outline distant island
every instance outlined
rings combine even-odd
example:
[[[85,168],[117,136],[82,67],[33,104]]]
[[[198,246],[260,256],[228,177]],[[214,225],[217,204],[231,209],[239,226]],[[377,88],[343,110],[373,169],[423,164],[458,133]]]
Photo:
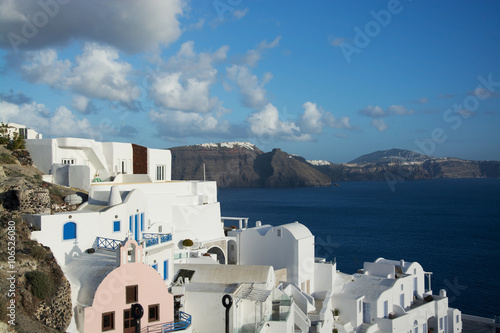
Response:
[[[409,150],[393,149],[378,151],[361,156],[347,163],[335,163],[320,160],[308,161],[300,156],[287,153],[276,147],[270,152],[264,152],[254,145],[247,142],[226,142],[224,143],[213,143],[169,148],[172,153],[172,179],[191,180],[201,179],[216,180],[219,187],[293,187],[328,186],[339,181],[355,181],[378,180],[395,181],[440,178],[500,178],[500,161],[473,161],[450,157],[440,158],[423,155]]]

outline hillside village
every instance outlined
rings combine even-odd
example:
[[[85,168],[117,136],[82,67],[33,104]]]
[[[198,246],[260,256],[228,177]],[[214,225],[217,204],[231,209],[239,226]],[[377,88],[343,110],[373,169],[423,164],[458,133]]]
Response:
[[[174,331],[197,332],[405,332],[409,331],[462,332],[461,311],[449,307],[445,289],[433,294],[430,275],[418,263],[384,259],[368,262],[353,276],[337,271],[337,263],[315,256],[314,236],[302,223],[291,221],[286,225],[274,226],[259,222],[250,227],[247,217],[221,217],[215,181],[176,181],[171,179],[172,158],[169,150],[158,150],[125,143],[100,143],[85,138],[26,139],[26,147],[39,171],[14,161],[14,168],[4,164],[4,172],[13,180],[23,167],[33,171],[33,181],[22,183],[4,192],[2,204],[5,211],[2,236],[8,235],[8,226],[15,225],[18,241],[14,258],[19,269],[15,276],[19,291],[15,326],[8,321],[8,313],[3,313],[1,318],[8,330],[50,332],[49,327],[61,332],[134,332],[136,325],[141,325],[142,332],[167,332]],[[6,197],[16,195],[18,206],[22,203],[23,193],[33,189],[40,202],[27,214],[14,213]],[[70,206],[57,213],[54,204],[54,187],[88,189],[88,199],[83,191],[75,189],[66,194]],[[82,204],[71,204],[77,197],[81,198]],[[9,159],[9,154],[3,149],[2,158]],[[43,323],[45,328],[32,328]]]

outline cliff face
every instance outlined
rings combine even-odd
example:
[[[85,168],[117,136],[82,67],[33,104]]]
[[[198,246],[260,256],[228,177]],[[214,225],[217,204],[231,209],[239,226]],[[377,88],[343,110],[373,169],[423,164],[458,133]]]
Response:
[[[407,180],[422,179],[445,178],[500,178],[500,161],[475,161],[463,160],[455,158],[435,158],[406,151],[392,149],[388,151],[381,151],[365,155],[347,164],[340,164],[326,163],[315,165],[315,168],[329,176],[334,181],[373,180],[392,180],[403,179]]]
[[[293,156],[278,149],[265,153],[253,145],[246,143],[224,143],[218,144],[177,147],[171,148],[172,156],[172,179],[189,180],[203,179],[203,167],[205,163],[205,174],[207,180],[216,180],[219,187],[292,187],[315,186],[327,186],[331,183],[329,177],[313,167],[302,159]]]
[[[49,248],[43,246],[30,238],[31,230],[21,218],[21,214],[43,213],[50,212],[51,208],[60,206],[63,196],[75,192],[64,188],[46,184],[41,181],[41,172],[33,167],[27,151],[10,151],[0,144],[0,245],[5,246],[0,253],[0,283],[0,332],[64,332],[70,323],[72,312],[70,286]],[[14,298],[15,302],[15,330],[6,323],[14,318],[7,307]],[[14,278],[6,271],[15,271]],[[12,289],[14,293],[6,292]]]

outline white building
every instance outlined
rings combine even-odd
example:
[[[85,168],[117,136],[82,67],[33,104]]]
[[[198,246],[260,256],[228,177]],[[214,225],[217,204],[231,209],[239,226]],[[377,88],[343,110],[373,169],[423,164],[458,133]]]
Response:
[[[136,174],[147,175],[152,182],[171,181],[171,154],[169,150],[159,149],[152,149],[129,143],[107,142],[97,142],[91,139],[69,138],[53,138],[55,139],[26,140],[26,146],[36,167],[45,174],[44,180],[62,185],[75,187],[88,190],[92,182],[111,181],[118,177],[123,177],[117,181],[126,181],[127,175]]]
[[[9,123],[5,124],[5,131],[4,135],[8,135],[8,137],[12,139],[16,135],[20,136],[25,139],[42,139],[42,134],[37,133],[35,130],[28,128],[24,125],[9,122]]]
[[[338,272],[336,264],[315,257],[314,237],[307,227],[297,222],[276,226],[258,224],[248,229],[248,218],[221,218],[215,182],[170,180],[170,151],[158,151],[128,144],[100,143],[90,140],[62,138],[46,140],[28,141],[38,164],[46,172],[60,169],[61,162],[70,161],[68,176],[73,168],[84,167],[90,170],[105,170],[108,174],[99,182],[89,183],[89,200],[73,212],[25,216],[26,220],[38,230],[32,232],[32,238],[49,247],[71,283],[74,312],[93,303],[77,297],[90,287],[76,277],[81,262],[101,258],[86,253],[94,251],[115,251],[132,240],[141,246],[142,262],[156,270],[164,284],[171,287],[176,304],[173,310],[190,312],[188,329],[201,332],[224,332],[227,317],[231,331],[279,333],[288,332],[314,332],[329,333],[333,331],[354,333],[425,332],[432,327],[436,333],[461,332],[461,312],[448,307],[448,300],[444,291],[437,296],[425,287],[425,273],[419,264],[381,259],[365,264],[361,273],[349,275]],[[145,160],[146,173],[129,173],[130,167]],[[222,220],[238,220],[238,227],[225,229]],[[70,332],[82,332],[77,324],[83,319],[73,318]],[[233,302],[227,313],[222,298]],[[123,311],[123,302],[117,302],[116,311]],[[155,179],[155,170],[166,176]]]

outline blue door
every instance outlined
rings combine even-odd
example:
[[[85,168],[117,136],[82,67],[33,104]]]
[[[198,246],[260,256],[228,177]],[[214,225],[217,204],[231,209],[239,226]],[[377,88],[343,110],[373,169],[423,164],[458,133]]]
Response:
[[[363,322],[367,323],[371,323],[370,318],[370,304],[368,303],[363,303]]]
[[[137,214],[135,215],[134,232],[134,237],[137,242],[139,242],[139,214]]]

